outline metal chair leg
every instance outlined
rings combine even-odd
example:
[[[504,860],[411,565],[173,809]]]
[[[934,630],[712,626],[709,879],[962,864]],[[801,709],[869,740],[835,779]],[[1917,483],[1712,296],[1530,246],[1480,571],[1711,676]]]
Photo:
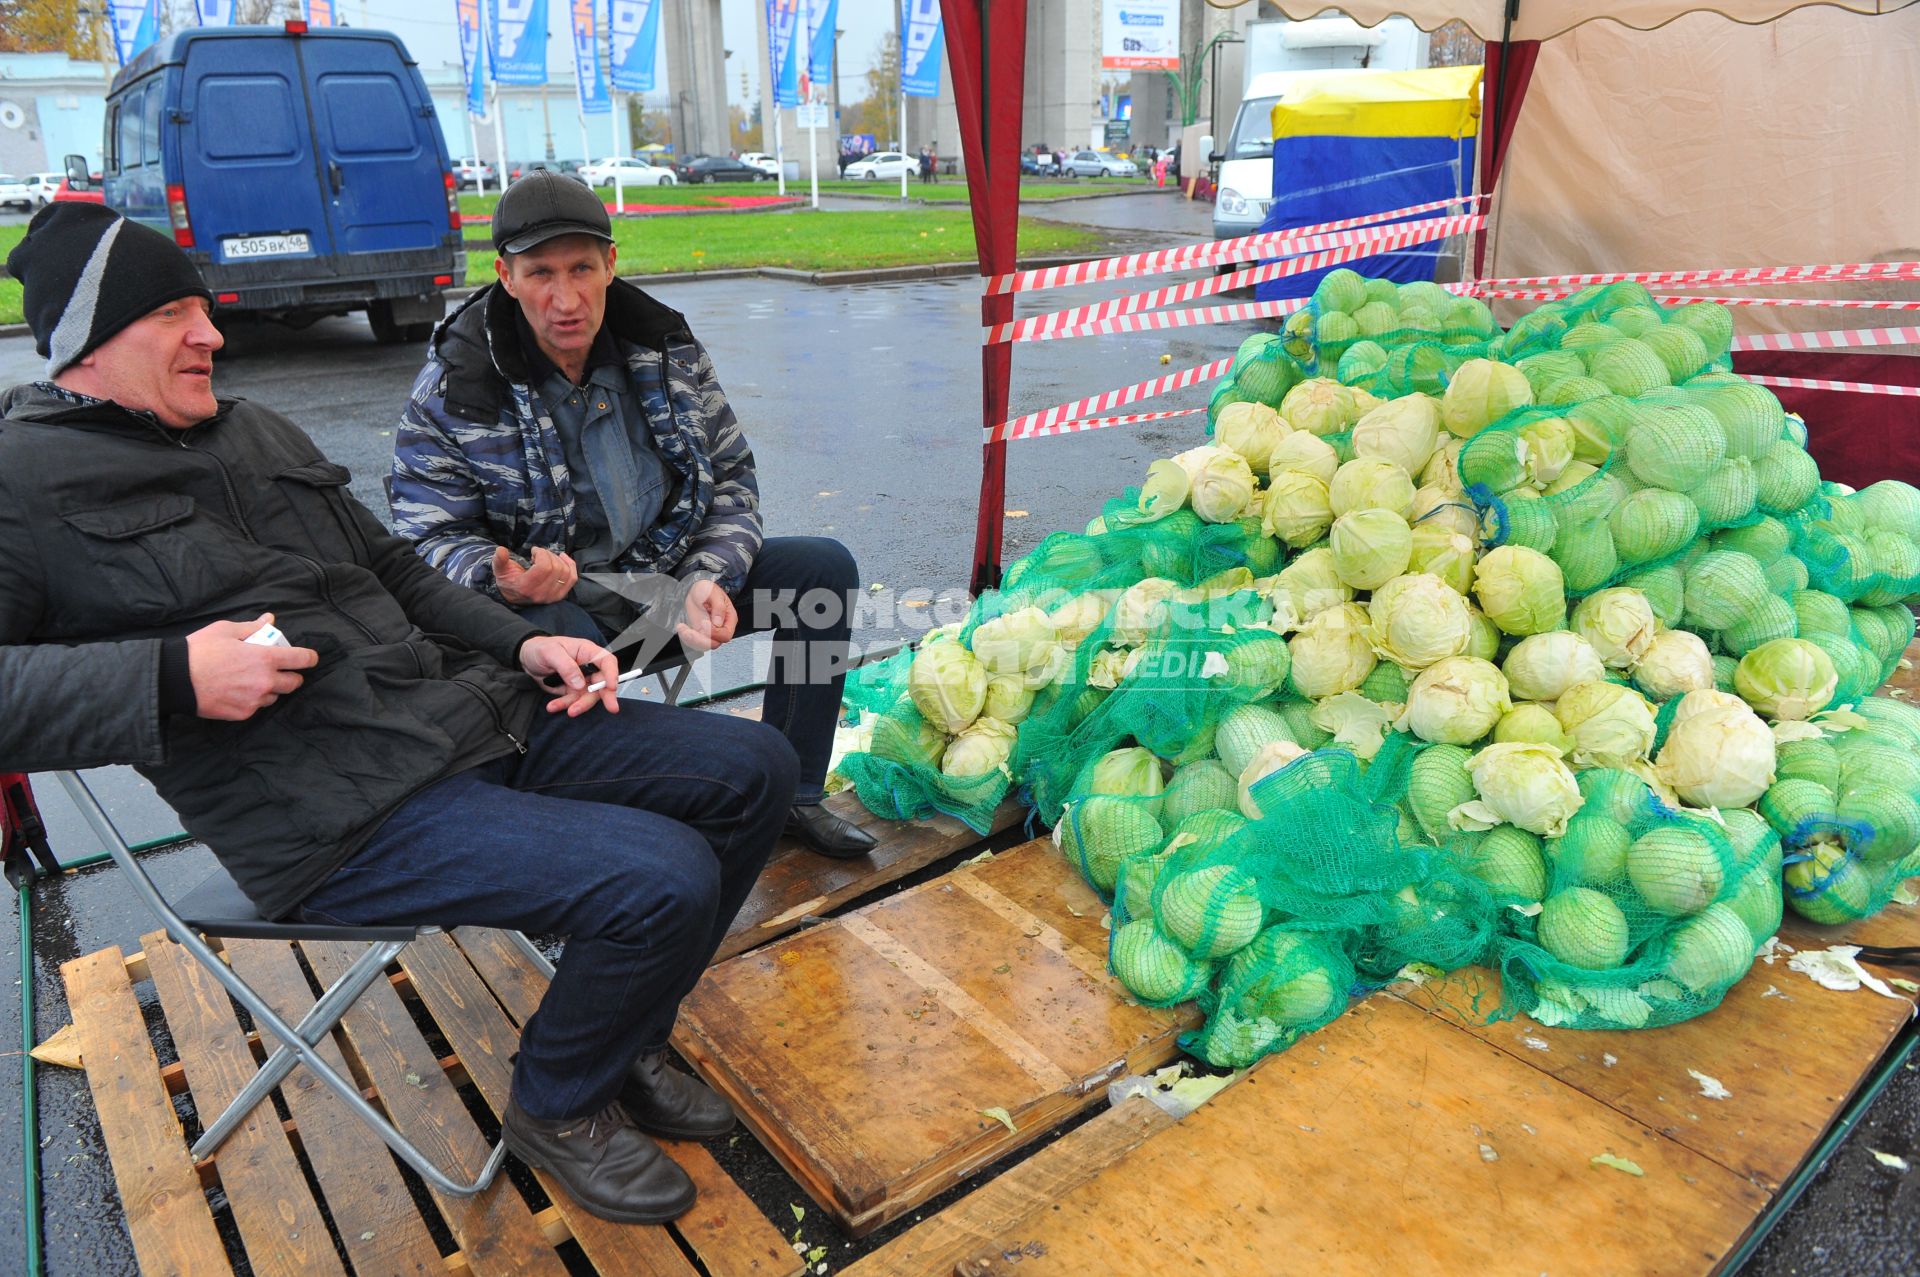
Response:
[[[662,692],[664,703],[671,706],[677,704],[680,695],[691,674],[693,666],[690,661],[670,671],[661,671],[655,675]]]

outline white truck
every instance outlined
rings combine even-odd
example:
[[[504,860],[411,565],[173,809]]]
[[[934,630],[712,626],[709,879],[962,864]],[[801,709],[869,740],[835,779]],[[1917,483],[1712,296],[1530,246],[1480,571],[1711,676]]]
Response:
[[[1210,162],[1220,165],[1212,225],[1216,238],[1244,236],[1258,231],[1273,200],[1271,110],[1290,91],[1330,72],[1348,73],[1358,70],[1412,70],[1427,65],[1430,39],[1409,18],[1393,17],[1367,28],[1346,17],[1326,17],[1299,21],[1256,22],[1248,26],[1243,95],[1223,148],[1210,136],[1201,140]]]

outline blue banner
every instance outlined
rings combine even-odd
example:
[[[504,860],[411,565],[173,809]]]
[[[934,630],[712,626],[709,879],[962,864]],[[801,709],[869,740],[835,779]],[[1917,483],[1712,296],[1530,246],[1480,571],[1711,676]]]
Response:
[[[546,0],[492,0],[488,33],[488,50],[493,82],[503,85],[540,85],[547,83],[546,46],[548,28]]]
[[[807,75],[813,89],[817,90],[831,81],[833,73],[833,44],[839,0],[808,0],[808,46]]]
[[[664,0],[610,0],[610,79],[613,88],[625,92],[651,92],[655,87],[655,66],[659,37],[660,11]]]
[[[472,116],[483,116],[485,111],[480,45],[481,37],[481,19],[480,0],[455,0],[456,20],[466,91],[466,109]]]
[[[909,96],[938,97],[940,89],[940,67],[944,42],[944,35],[939,0],[905,0],[901,80],[903,92]]]
[[[766,0],[769,37],[769,48],[775,107],[790,107],[799,105],[798,76],[798,60],[796,56],[796,35],[799,0]]]
[[[234,0],[196,0],[196,17],[200,26],[223,26],[232,24],[234,15]]]
[[[156,40],[158,32],[159,0],[112,0],[109,11],[117,52],[123,66]]]
[[[611,112],[611,101],[606,82],[601,73],[598,55],[597,0],[571,0],[572,38],[579,109],[584,114],[602,114]]]
[[[336,12],[333,0],[305,0],[304,8],[309,28],[329,28],[336,26]]]

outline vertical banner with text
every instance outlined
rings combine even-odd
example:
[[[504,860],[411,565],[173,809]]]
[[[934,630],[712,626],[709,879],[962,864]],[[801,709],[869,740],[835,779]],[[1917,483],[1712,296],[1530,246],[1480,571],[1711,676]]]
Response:
[[[159,0],[112,0],[109,9],[116,50],[123,66],[156,40],[158,34]]]
[[[482,79],[481,30],[480,0],[455,0],[456,19],[466,92],[466,110],[473,116],[483,116],[486,111]]]
[[[940,0],[905,0],[901,70],[901,89],[907,96],[938,97],[940,89],[940,68],[944,44]]]
[[[541,85],[547,82],[546,62],[547,18],[546,0],[491,0],[488,51],[494,83],[505,85]]]
[[[815,89],[830,83],[833,75],[833,45],[839,0],[807,0],[808,55],[807,60],[807,75]]]
[[[582,114],[603,114],[611,111],[611,102],[606,82],[601,73],[598,54],[597,0],[571,0],[571,28],[579,109]]]
[[[798,73],[798,60],[796,56],[796,35],[799,0],[766,0],[769,37],[770,70],[774,89],[773,96],[776,107],[791,107],[799,104]]]
[[[655,86],[655,65],[659,36],[660,10],[665,0],[610,0],[609,30],[610,76],[612,88],[625,92],[651,93]]]
[[[196,0],[195,8],[197,21],[202,26],[224,26],[233,24],[235,4],[233,0]]]
[[[1105,0],[1102,11],[1102,69],[1159,69],[1174,70],[1179,68],[1180,0]]]
[[[336,6],[332,0],[305,0],[304,9],[309,28],[330,28],[335,26],[337,22]]]

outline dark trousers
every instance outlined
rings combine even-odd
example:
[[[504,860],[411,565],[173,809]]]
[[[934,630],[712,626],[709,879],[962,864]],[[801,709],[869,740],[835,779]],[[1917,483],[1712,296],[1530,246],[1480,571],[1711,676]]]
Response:
[[[731,596],[741,617],[737,633],[772,632],[772,664],[761,719],[787,736],[800,760],[800,770],[793,801],[802,805],[820,802],[841,706],[854,596],[859,586],[858,570],[850,552],[836,539],[816,537],[767,538],[751,567],[742,588]],[[614,638],[586,610],[568,599],[555,603],[518,609],[526,619],[546,630],[607,643]],[[679,654],[678,641],[669,645],[663,655]]]
[[[617,716],[596,709],[576,719],[545,715],[536,725],[525,753],[468,770],[424,789],[397,809],[367,845],[301,903],[303,917],[330,923],[408,922],[496,927],[567,936],[565,950],[549,990],[523,1029],[512,1083],[514,1098],[536,1119],[568,1120],[594,1113],[616,1098],[635,1058],[666,1045],[680,1001],[692,990],[753,884],[785,823],[798,767],[792,750],[778,732],[739,717],[626,700]]]

